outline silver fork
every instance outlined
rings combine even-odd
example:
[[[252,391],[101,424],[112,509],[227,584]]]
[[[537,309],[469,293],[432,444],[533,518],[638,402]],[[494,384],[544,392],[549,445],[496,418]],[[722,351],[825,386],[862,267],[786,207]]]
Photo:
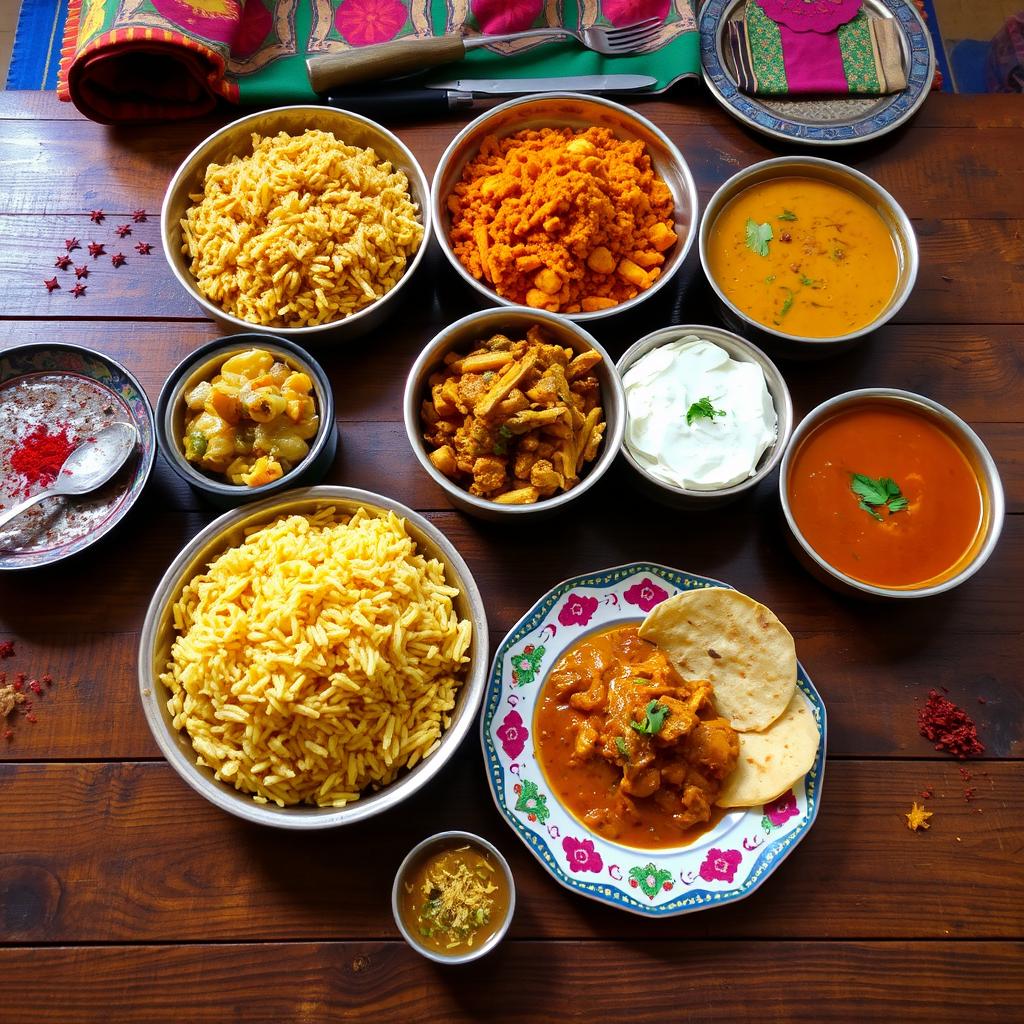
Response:
[[[319,93],[358,82],[380,79],[461,60],[469,50],[496,43],[530,39],[546,42],[574,39],[590,50],[606,55],[622,55],[638,52],[655,40],[663,23],[659,18],[648,18],[633,25],[620,27],[593,26],[577,31],[559,27],[543,28],[499,35],[424,37],[410,37],[342,52],[308,57],[306,62],[312,88]]]

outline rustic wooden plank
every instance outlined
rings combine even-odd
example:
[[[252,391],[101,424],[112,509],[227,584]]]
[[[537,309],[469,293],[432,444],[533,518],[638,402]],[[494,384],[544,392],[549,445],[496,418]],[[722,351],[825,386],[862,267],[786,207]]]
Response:
[[[399,862],[416,840],[437,831],[460,827],[487,836],[508,856],[514,873],[521,910],[510,933],[518,939],[594,937],[610,941],[657,937],[786,938],[1008,938],[1021,936],[1024,874],[1020,864],[1019,821],[1024,809],[1024,766],[1019,762],[971,763],[976,799],[966,802],[958,764],[952,760],[913,762],[835,760],[827,765],[819,821],[772,878],[745,901],[707,913],[651,922],[561,890],[496,816],[476,742],[469,742],[429,788],[407,800],[401,812],[338,830],[307,835],[257,827],[221,813],[188,788],[164,762],[61,765],[6,765],[0,768],[5,810],[4,844],[0,854],[0,920],[7,943],[132,942],[398,937],[389,909],[390,887]],[[932,828],[925,834],[910,833],[902,816],[925,787],[934,787]],[[997,879],[1000,898],[978,899]]]
[[[154,1020],[186,1019],[195,1024],[222,1024],[226,1019],[256,1024],[337,1020],[413,1020],[427,1024],[490,1020],[533,1022],[549,1013],[561,1020],[588,1021],[598,1016],[636,1021],[665,1022],[677,1006],[691,1024],[711,1024],[748,1019],[753,1006],[764,1019],[846,1024],[850,1021],[952,1022],[962,1020],[966,1007],[976,1024],[1003,1024],[1019,1011],[1018,979],[1024,958],[1020,943],[888,942],[664,942],[645,939],[611,954],[599,944],[508,942],[484,960],[459,969],[437,967],[400,944],[376,942],[65,948],[47,950],[9,949],[0,951],[0,968],[18,981],[5,994],[5,1007],[20,1024],[75,1020],[79,1024],[149,1024]]]

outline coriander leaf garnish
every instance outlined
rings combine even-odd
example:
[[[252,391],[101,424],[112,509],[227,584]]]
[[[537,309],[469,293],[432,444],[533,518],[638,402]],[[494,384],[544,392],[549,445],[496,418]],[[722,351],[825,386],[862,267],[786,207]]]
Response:
[[[804,275],[801,275],[800,280],[802,285],[807,287],[816,288],[819,286],[820,282],[814,280]]]
[[[615,739],[616,746],[621,756],[623,756],[628,762],[629,758],[629,752],[627,746],[623,737],[617,736]]]
[[[718,410],[713,407],[711,400],[709,396],[704,396],[698,401],[692,404],[689,408],[686,415],[687,426],[692,426],[694,421],[700,419],[705,418],[713,421],[715,416],[719,416],[724,417],[727,413],[723,410]]]
[[[783,213],[777,217],[778,220],[785,221],[795,221],[799,218],[791,211],[787,209],[784,209]]]
[[[772,274],[765,277],[764,282],[765,284],[769,284],[773,283],[776,279],[776,275]]]
[[[792,289],[787,288],[784,290],[788,293],[784,301],[779,314],[780,318],[784,317],[788,313],[792,306],[795,298],[795,294]]]
[[[746,246],[760,256],[765,257],[769,255],[769,248],[768,244],[774,237],[771,225],[766,222],[759,225],[752,219],[748,219],[745,228]]]
[[[635,731],[647,735],[655,735],[660,731],[669,712],[669,708],[655,700],[651,700],[646,707],[644,721],[639,723],[630,721],[630,725]]]
[[[876,509],[885,506],[890,514],[905,510],[909,505],[909,501],[902,493],[900,488],[892,478],[885,477],[876,479],[860,473],[852,473],[851,478],[851,490],[859,497],[858,507],[867,512],[878,521],[882,521],[883,517]]]

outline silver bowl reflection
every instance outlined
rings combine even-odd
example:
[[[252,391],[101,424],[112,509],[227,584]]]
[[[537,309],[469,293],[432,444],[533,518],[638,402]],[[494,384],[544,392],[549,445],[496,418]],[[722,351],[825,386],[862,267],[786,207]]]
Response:
[[[236,120],[208,137],[187,156],[168,185],[161,213],[161,238],[166,259],[179,283],[213,320],[233,331],[268,331],[303,344],[329,339],[338,340],[356,337],[379,325],[398,305],[397,299],[422,263],[432,232],[429,184],[416,158],[395,134],[373,121],[342,109],[313,105],[295,105],[256,112]],[[417,206],[425,234],[401,278],[389,292],[366,307],[341,319],[317,326],[291,327],[257,324],[235,316],[201,294],[190,271],[190,260],[181,252],[182,236],[180,223],[192,201],[189,194],[202,192],[206,169],[210,163],[225,163],[235,156],[252,154],[252,132],[271,137],[282,131],[296,136],[309,129],[328,131],[345,144],[373,149],[379,158],[388,161],[407,175],[411,199]]]
[[[513,301],[498,295],[492,287],[472,276],[455,255],[448,237],[449,219],[447,200],[468,162],[477,155],[485,138],[490,135],[502,137],[524,130],[566,126],[581,130],[592,126],[607,127],[619,139],[638,139],[644,142],[656,174],[663,179],[671,192],[674,203],[675,231],[679,239],[668,254],[660,275],[651,287],[619,305],[599,311],[561,314],[582,324],[631,310],[663,289],[679,271],[694,241],[699,213],[699,199],[691,172],[682,154],[666,135],[650,121],[624,106],[599,97],[572,93],[549,93],[511,100],[487,111],[459,132],[442,155],[433,179],[431,201],[439,246],[457,274],[490,304],[515,305]]]

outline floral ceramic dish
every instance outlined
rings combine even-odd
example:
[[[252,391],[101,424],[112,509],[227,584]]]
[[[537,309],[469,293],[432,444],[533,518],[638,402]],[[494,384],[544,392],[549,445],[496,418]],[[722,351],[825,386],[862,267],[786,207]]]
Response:
[[[740,900],[758,888],[806,834],[817,816],[825,759],[826,717],[823,703],[802,666],[798,666],[798,686],[811,703],[821,738],[813,767],[797,785],[766,806],[728,811],[717,825],[686,847],[653,850],[637,849],[613,842],[591,831],[560,804],[543,775],[533,747],[534,713],[546,676],[565,651],[587,633],[642,619],[657,604],[679,591],[728,585],[654,564],[634,563],[566,580],[544,595],[504,639],[493,660],[484,703],[481,737],[492,794],[500,813],[557,882],[582,895],[638,914],[661,917],[679,915]]]

